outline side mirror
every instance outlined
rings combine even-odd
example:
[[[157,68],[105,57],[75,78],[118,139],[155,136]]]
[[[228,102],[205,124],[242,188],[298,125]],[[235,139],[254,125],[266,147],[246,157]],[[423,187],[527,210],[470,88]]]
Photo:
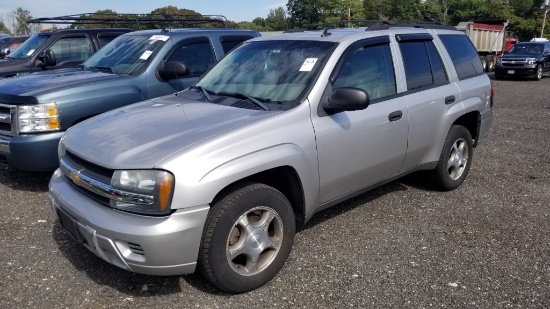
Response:
[[[37,65],[38,66],[42,67],[55,66],[56,64],[56,60],[54,52],[51,50],[45,50],[39,57],[38,55],[38,59],[42,62]]]
[[[189,74],[188,68],[187,67],[184,63],[176,61],[170,61],[165,63],[162,69],[158,69],[158,73],[161,78],[165,80],[175,79],[183,77]]]
[[[349,111],[362,110],[367,108],[370,102],[369,96],[367,92],[361,89],[357,88],[340,88],[336,89],[328,99],[328,101],[323,102],[323,108],[327,113],[331,114],[343,111]]]

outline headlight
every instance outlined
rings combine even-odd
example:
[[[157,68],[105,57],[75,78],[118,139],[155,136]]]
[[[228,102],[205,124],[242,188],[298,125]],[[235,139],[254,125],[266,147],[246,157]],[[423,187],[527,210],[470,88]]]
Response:
[[[20,133],[26,133],[50,131],[56,131],[60,129],[59,116],[56,104],[54,103],[50,103],[46,104],[42,104],[25,106],[18,106],[18,127]]]
[[[496,63],[500,65],[501,63],[502,65],[502,59],[500,56],[498,59],[497,57],[497,62]]]
[[[158,215],[170,214],[170,205],[173,191],[174,181],[174,176],[166,171],[152,170],[119,170],[114,172],[111,182],[112,188],[125,192],[119,196],[115,196],[111,197],[111,206],[121,210],[143,214]]]
[[[537,59],[535,58],[530,58],[526,59],[527,64],[531,65],[536,63],[537,61]]]

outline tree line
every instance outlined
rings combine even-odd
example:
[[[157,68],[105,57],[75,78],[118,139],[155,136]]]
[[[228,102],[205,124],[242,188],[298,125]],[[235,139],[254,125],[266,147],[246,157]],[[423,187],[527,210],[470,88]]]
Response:
[[[286,7],[272,8],[266,17],[257,17],[250,21],[226,21],[226,26],[231,28],[250,29],[261,31],[281,31],[293,28],[303,28],[309,25],[342,20],[381,20],[441,22],[456,26],[460,21],[467,21],[487,19],[500,19],[509,21],[508,30],[513,31],[520,40],[527,40],[540,35],[545,10],[540,9],[545,0],[337,0],[288,0]],[[29,11],[19,7],[5,18],[0,16],[0,30],[12,34],[29,34],[39,31],[40,25],[26,23],[26,20],[33,18]],[[155,14],[168,18],[179,15],[202,16],[199,12],[191,10],[178,8],[174,6],[168,6],[153,10],[150,14]],[[134,29],[158,28],[166,27],[167,23],[138,26],[130,17],[128,22],[115,25],[119,27],[128,27]],[[98,17],[118,13],[112,10],[98,10],[94,15]],[[113,25],[95,24],[86,27],[108,27]],[[206,23],[201,26],[212,27],[220,26],[216,23]],[[175,22],[168,23],[168,27],[184,26]],[[549,36],[550,28],[546,26],[544,36]],[[72,29],[80,25],[71,25]]]

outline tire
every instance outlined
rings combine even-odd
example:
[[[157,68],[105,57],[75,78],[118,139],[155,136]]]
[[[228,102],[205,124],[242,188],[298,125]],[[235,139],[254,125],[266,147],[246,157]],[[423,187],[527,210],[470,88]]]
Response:
[[[534,77],[533,78],[534,80],[539,81],[542,79],[543,70],[543,66],[540,64],[538,64],[536,68],[536,73]]]
[[[494,56],[490,55],[488,56],[486,56],[486,72],[492,72],[494,69]]]
[[[458,188],[466,178],[471,165],[473,154],[473,144],[471,135],[468,129],[459,125],[452,125],[448,133],[438,163],[434,172],[433,182],[441,191],[448,191]]]
[[[250,183],[235,188],[212,207],[206,221],[199,253],[199,268],[201,272],[213,285],[222,290],[232,293],[241,293],[250,291],[262,286],[271,280],[281,270],[289,255],[294,241],[295,231],[295,216],[290,203],[282,193],[266,184]]]
[[[485,71],[487,70],[487,61],[485,56],[480,56],[480,58],[484,72]]]

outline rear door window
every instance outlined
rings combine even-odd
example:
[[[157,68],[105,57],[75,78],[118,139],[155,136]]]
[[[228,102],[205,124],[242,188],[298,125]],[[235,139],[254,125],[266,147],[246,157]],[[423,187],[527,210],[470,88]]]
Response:
[[[412,90],[444,84],[448,82],[448,77],[440,56],[432,41],[428,40],[422,41],[405,41],[399,43],[403,59],[405,70],[407,85],[408,90]]]
[[[445,47],[454,65],[460,80],[476,76],[484,73],[483,66],[476,50],[469,38],[464,35],[439,35],[439,36]]]

